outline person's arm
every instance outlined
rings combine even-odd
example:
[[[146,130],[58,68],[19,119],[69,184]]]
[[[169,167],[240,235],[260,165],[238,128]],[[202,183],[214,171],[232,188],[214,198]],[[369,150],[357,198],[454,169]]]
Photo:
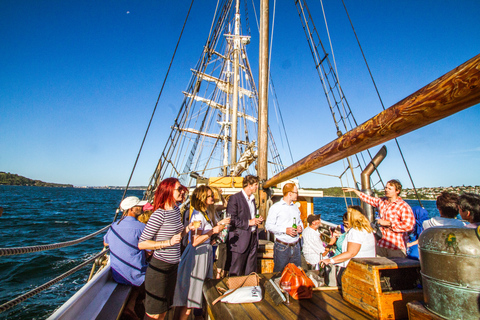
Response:
[[[248,230],[249,226],[249,220],[244,220],[239,218],[240,205],[240,201],[239,197],[242,196],[243,198],[243,194],[239,194],[237,195],[233,195],[229,200],[227,206],[227,211],[231,216],[231,225],[232,227],[244,230]]]
[[[224,226],[225,225],[218,225],[214,227],[206,233],[201,235],[193,235],[192,238],[192,245],[195,247],[203,243],[208,239],[215,234],[217,234],[223,230]]]
[[[336,264],[350,259],[356,256],[360,250],[362,244],[353,242],[348,242],[347,245],[347,251],[340,254],[332,258],[328,259],[322,260],[322,264]]]
[[[341,189],[345,192],[354,192],[360,199],[362,201],[375,207],[378,207],[380,199],[378,198],[373,197],[359,191],[359,190],[352,188],[343,188]]]
[[[173,236],[173,237],[168,240],[161,241],[147,240],[138,243],[138,248],[141,250],[157,250],[166,248],[177,244],[180,243],[181,239],[182,238],[180,233]]]
[[[138,248],[141,250],[157,250],[172,246],[180,243],[181,239],[181,233],[175,235],[167,240],[161,241],[157,241],[153,240],[164,221],[164,216],[163,212],[161,212],[156,214],[152,214],[139,239]]]
[[[277,236],[286,233],[285,229],[278,226],[277,223],[279,211],[278,209],[278,205],[273,205],[269,210],[265,225],[265,229],[270,232],[271,232]]]
[[[298,234],[302,233],[304,229],[303,222],[301,219],[301,214],[299,210],[298,209],[298,213],[297,222],[298,220],[297,226],[297,230],[296,230]]]
[[[407,247],[411,247],[418,244],[418,239],[412,242],[407,243]]]

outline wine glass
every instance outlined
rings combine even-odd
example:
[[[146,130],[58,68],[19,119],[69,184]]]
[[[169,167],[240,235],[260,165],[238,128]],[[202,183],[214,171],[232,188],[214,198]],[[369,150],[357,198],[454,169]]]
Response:
[[[227,212],[224,214],[224,218],[227,219],[227,218],[231,219],[231,214]],[[224,226],[226,227],[224,228],[229,229],[230,225],[231,224],[228,224]]]
[[[291,290],[291,283],[288,281],[282,281],[280,285],[283,291],[286,292],[286,300],[285,304],[290,304],[289,298],[290,294],[289,294]]]
[[[198,229],[201,225],[201,220],[195,220],[197,219],[193,220],[193,227],[195,230],[195,235],[199,235],[197,234],[198,230]]]

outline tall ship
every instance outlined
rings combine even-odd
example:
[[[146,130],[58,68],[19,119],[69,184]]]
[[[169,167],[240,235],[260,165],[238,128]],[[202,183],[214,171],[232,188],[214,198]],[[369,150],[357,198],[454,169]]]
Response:
[[[324,167],[342,163],[332,175],[344,186],[350,186],[371,194],[383,189],[386,181],[381,176],[381,162],[388,155],[384,143],[394,141],[395,152],[405,165],[404,170],[415,188],[398,139],[396,138],[480,103],[480,56],[478,55],[390,107],[382,104],[383,111],[363,123],[356,119],[339,77],[327,22],[322,21],[327,27],[322,32],[316,20],[324,8],[315,3],[315,15],[305,0],[292,1],[291,7],[296,9],[311,57],[311,67],[315,70],[318,83],[316,95],[326,98],[319,105],[333,121],[332,130],[323,147],[317,143],[325,138],[308,135],[302,136],[302,145],[307,144],[312,147],[294,160],[291,144],[295,144],[285,130],[285,122],[289,121],[297,109],[295,105],[286,106],[290,114],[284,115],[276,93],[275,81],[284,81],[282,75],[272,76],[270,70],[270,53],[273,23],[269,16],[273,9],[272,4],[264,0],[254,6],[239,0],[224,0],[218,2],[211,24],[198,26],[198,34],[208,34],[202,48],[191,48],[199,53],[198,61],[190,66],[190,78],[183,92],[183,99],[165,137],[155,137],[155,143],[160,153],[144,194],[144,199],[151,202],[155,191],[162,180],[169,177],[177,177],[182,184],[192,189],[203,184],[220,188],[226,196],[241,191],[243,177],[248,174],[257,175],[261,181],[257,196],[260,214],[266,218],[270,206],[282,197],[282,184],[294,181],[299,187],[299,207],[305,224],[308,215],[314,214],[314,199],[323,196],[323,192],[302,188],[300,176]],[[87,266],[93,267],[88,282],[71,298],[51,315],[48,319],[114,319],[124,317],[121,312],[131,290],[117,285],[111,280],[108,249],[104,248],[70,273],[76,272]],[[351,318],[383,318],[379,308],[374,311],[340,301],[341,295],[338,291],[332,293],[322,293],[329,302],[323,309],[317,302],[318,314],[305,313],[306,307],[281,311],[283,318],[321,318],[340,319],[347,315]],[[80,239],[46,246],[2,248],[2,255],[11,255],[55,249],[76,244],[104,233],[110,226],[106,226],[95,233]],[[127,193],[153,120],[162,114],[163,90],[172,78],[167,71],[123,197]],[[26,299],[35,299],[35,295],[67,277],[69,272],[0,306],[0,312],[6,312]],[[261,252],[264,263],[259,264],[259,273],[271,273],[272,257],[266,254],[273,238],[265,231]],[[208,316],[215,319],[232,315],[231,310],[215,309],[209,306]],[[323,236],[328,240],[334,224],[323,220]],[[314,116],[316,110],[305,111],[302,107],[302,113],[294,116],[307,119]],[[260,318],[277,318],[278,314],[270,313],[260,308]],[[422,292],[399,288],[414,297],[422,297]],[[365,206],[366,215],[372,222],[374,218],[373,208]],[[251,26],[259,23],[259,34],[252,35]],[[187,24],[195,13],[189,10],[183,23]],[[250,54],[250,46],[259,47],[259,53]],[[177,46],[184,41],[183,29],[178,38]],[[170,66],[177,61],[175,49],[170,61]],[[415,267],[419,270],[419,265],[406,263],[405,268]],[[296,124],[298,132],[303,130],[301,121]],[[244,9],[252,7],[258,11],[248,13]],[[378,93],[372,73],[368,73],[374,86]],[[395,280],[404,275],[399,268]],[[188,213],[188,199],[182,209]],[[339,311],[334,308],[347,308],[352,311]],[[119,217],[118,211],[112,218],[115,222]],[[208,33],[202,30],[209,27]]]

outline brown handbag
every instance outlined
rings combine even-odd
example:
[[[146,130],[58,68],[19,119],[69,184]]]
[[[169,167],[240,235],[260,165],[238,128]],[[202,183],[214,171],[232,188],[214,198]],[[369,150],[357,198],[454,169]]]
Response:
[[[297,300],[302,299],[310,299],[313,295],[313,291],[314,285],[311,279],[307,277],[304,271],[296,266],[292,263],[289,263],[284,269],[281,276],[280,283],[286,281],[291,282],[291,289],[290,294],[293,298]]]
[[[234,289],[245,286],[258,286],[259,284],[259,276],[257,273],[253,272],[252,273],[246,276],[236,276],[224,278],[223,280],[225,284],[228,289]]]

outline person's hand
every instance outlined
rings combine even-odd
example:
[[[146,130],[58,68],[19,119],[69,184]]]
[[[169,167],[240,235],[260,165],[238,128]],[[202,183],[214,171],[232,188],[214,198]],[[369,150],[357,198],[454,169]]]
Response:
[[[289,228],[286,228],[286,234],[292,237],[296,237],[297,235],[297,230],[291,227],[287,227]]]
[[[391,221],[382,219],[377,219],[378,224],[381,226],[386,227],[390,227],[392,225]]]
[[[181,242],[182,236],[181,238],[181,233],[175,235],[170,239],[170,243],[171,245],[172,246]]]
[[[263,217],[260,216],[259,218],[255,218],[256,222],[256,225],[258,225],[262,223],[264,221]]]
[[[297,228],[296,232],[297,230],[297,233],[302,233],[303,229],[302,226],[298,225]]]
[[[218,225],[214,227],[213,228],[213,233],[216,234],[217,234],[223,230],[225,226],[223,225]]]
[[[222,219],[219,223],[221,225],[229,225],[231,221],[231,218],[224,218],[226,219]]]
[[[337,238],[340,237],[341,233],[340,231],[335,230],[333,234],[333,237]]]
[[[324,259],[326,260],[321,260],[322,267],[323,266],[328,265],[332,265],[333,263],[332,264],[332,259]]]

